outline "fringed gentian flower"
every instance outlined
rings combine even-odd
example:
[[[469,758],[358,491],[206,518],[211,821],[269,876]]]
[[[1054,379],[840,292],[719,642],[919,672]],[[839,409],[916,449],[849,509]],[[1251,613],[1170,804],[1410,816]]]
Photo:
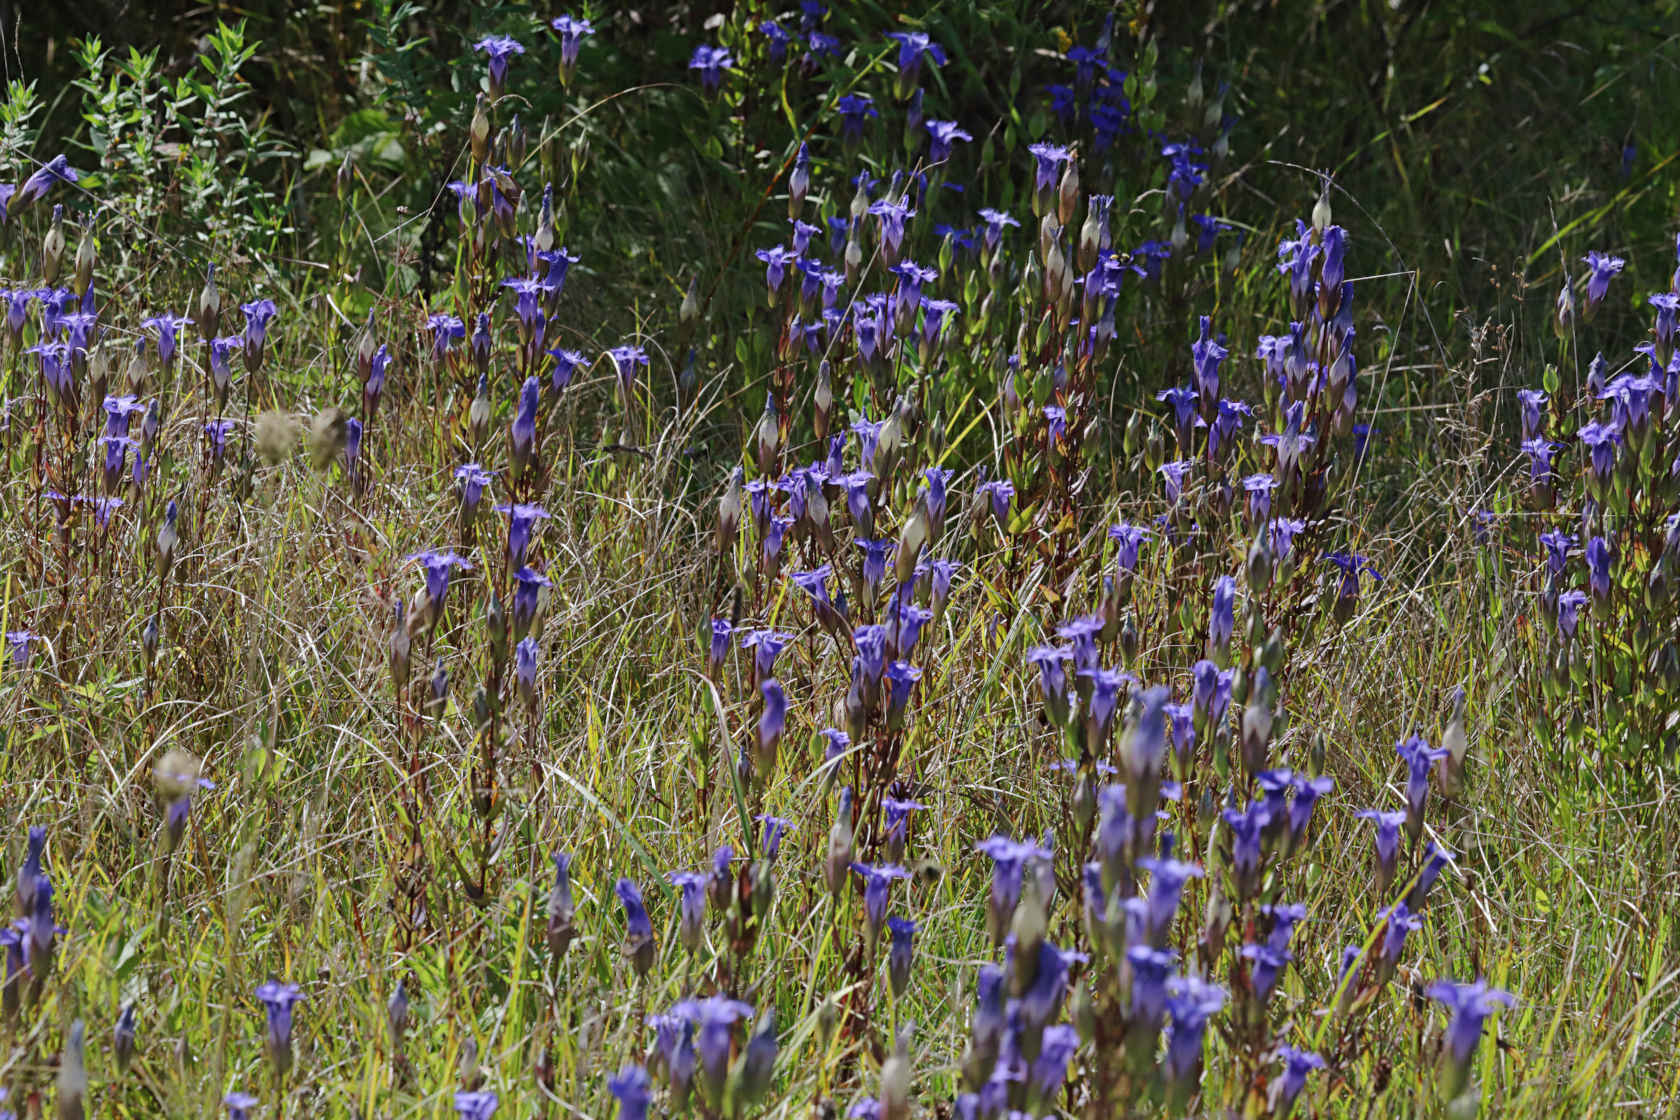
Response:
[[[1166,1075],[1169,1081],[1181,1089],[1190,1087],[1195,1080],[1200,1066],[1207,1022],[1225,1005],[1226,993],[1224,989],[1192,976],[1179,978],[1169,983],[1167,1007],[1172,1022],[1167,1031]]]
[[[1623,270],[1625,263],[1624,259],[1593,250],[1580,260],[1588,267],[1587,295],[1589,311],[1597,306],[1606,295],[1612,278]]]
[[[453,1101],[459,1120],[490,1120],[499,1106],[499,1097],[494,1091],[488,1090],[456,1091]]]
[[[525,53],[524,46],[509,36],[488,36],[474,44],[474,51],[487,54],[490,91],[492,98],[498,97],[505,86],[506,75],[512,58]]]
[[[1317,1053],[1286,1046],[1279,1046],[1274,1055],[1284,1064],[1280,1075],[1273,1079],[1269,1087],[1271,1114],[1281,1120],[1289,1115],[1296,1100],[1304,1088],[1308,1077],[1313,1071],[1325,1069],[1326,1061]]]
[[[1469,1080],[1470,1062],[1482,1034],[1485,1021],[1500,1009],[1515,1007],[1516,1001],[1510,992],[1489,987],[1483,979],[1472,983],[1461,984],[1446,980],[1436,981],[1426,989],[1426,995],[1447,1007],[1450,1016],[1445,1038],[1443,1098],[1450,1101],[1458,1098]]]
[[[695,47],[687,68],[698,73],[704,93],[715,96],[720,87],[724,72],[733,67],[733,55],[728,49],[704,44]]]
[[[292,1064],[292,1044],[293,1010],[297,1002],[303,998],[301,990],[297,985],[270,980],[258,986],[254,995],[264,1005],[267,1029],[265,1047],[280,1076],[284,1077]]]
[[[10,207],[14,209],[24,207],[47,196],[58,183],[73,184],[79,182],[80,174],[69,166],[67,155],[60,154],[41,165],[23,181],[9,201]]]
[[[943,66],[948,59],[944,49],[924,32],[911,31],[907,32],[889,32],[887,37],[899,42],[897,61],[898,71],[895,81],[895,93],[902,100],[908,96],[917,83],[924,58],[936,66]]]
[[[680,891],[678,935],[680,941],[690,953],[697,951],[704,936],[704,916],[706,889],[710,876],[708,872],[669,872],[667,878]]]
[[[638,1065],[628,1063],[616,1074],[609,1077],[607,1083],[608,1090],[619,1103],[618,1120],[647,1120],[648,1110],[652,1100],[651,1081],[646,1071]]]
[[[930,145],[929,158],[932,163],[941,163],[950,159],[954,142],[971,142],[973,136],[953,121],[931,120],[925,122],[924,126],[930,135]]]
[[[561,43],[560,74],[563,84],[568,85],[576,67],[582,38],[595,35],[590,20],[571,16],[567,14],[553,19],[549,25],[559,34]]]
[[[539,520],[548,519],[551,515],[539,505],[523,503],[510,503],[494,507],[494,512],[507,514],[509,518],[508,551],[511,562],[516,566],[523,565],[534,527]]]
[[[649,360],[644,348],[632,345],[622,345],[607,351],[607,356],[612,359],[617,375],[619,387],[624,396],[624,401],[628,403],[630,393],[634,386],[637,366],[648,368]]]
[[[907,988],[913,961],[913,940],[918,927],[914,921],[894,916],[886,919],[891,939],[889,950],[888,967],[889,983],[895,997],[900,997]]]
[[[626,877],[620,877],[615,884],[615,891],[624,909],[626,928],[623,951],[638,976],[645,978],[652,966],[656,948],[654,932],[639,889],[633,881]]]

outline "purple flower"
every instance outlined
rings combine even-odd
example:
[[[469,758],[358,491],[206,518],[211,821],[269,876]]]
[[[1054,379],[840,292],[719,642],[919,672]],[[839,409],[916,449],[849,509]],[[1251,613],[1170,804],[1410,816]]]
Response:
[[[1577,589],[1571,589],[1560,593],[1557,598],[1556,607],[1556,623],[1560,636],[1566,640],[1571,640],[1575,636],[1580,608],[1587,602],[1587,594]]]
[[[940,163],[949,159],[954,142],[970,142],[973,138],[971,134],[964,130],[954,121],[932,120],[924,122],[924,126],[930,135],[930,145],[929,158],[932,163]]]
[[[618,1120],[646,1120],[652,1097],[650,1077],[643,1068],[634,1064],[627,1064],[616,1074],[609,1077],[607,1083],[608,1090],[619,1102]]]
[[[1221,575],[1215,583],[1209,621],[1209,645],[1216,650],[1223,651],[1228,649],[1234,629],[1234,609],[1236,590],[1235,580],[1230,575]]]
[[[1148,529],[1125,522],[1109,527],[1107,535],[1117,543],[1116,563],[1119,571],[1129,573],[1135,571],[1139,557],[1139,551],[1142,543],[1152,535]]]
[[[515,585],[512,614],[516,629],[523,630],[535,618],[542,588],[552,586],[552,580],[527,566],[522,566],[514,573]]]
[[[914,685],[922,676],[922,670],[903,660],[897,660],[885,669],[884,675],[889,684],[887,717],[890,724],[896,724],[902,717],[908,703],[910,693]]]
[[[26,629],[19,629],[6,632],[6,639],[14,667],[21,670],[27,668],[31,657],[31,645],[37,635]],[[31,829],[32,845],[35,830]],[[38,867],[38,848],[36,866]],[[41,835],[44,842],[44,830]]]
[[[1047,423],[1047,442],[1052,445],[1058,442],[1064,437],[1067,427],[1067,415],[1065,409],[1059,406],[1044,406],[1043,413]]]
[[[480,312],[477,317],[475,328],[470,340],[469,346],[475,362],[482,370],[489,359],[492,349],[492,337],[490,331],[490,317],[488,312]]]
[[[537,521],[550,518],[550,514],[539,505],[524,503],[511,503],[493,507],[495,512],[508,514],[509,518],[508,551],[512,565],[523,565],[533,529]]]
[[[434,359],[441,360],[457,345],[464,341],[466,334],[465,322],[455,316],[444,313],[436,313],[428,317],[427,327],[432,333],[433,341],[432,352]]]
[[[1182,494],[1186,473],[1195,465],[1193,460],[1186,459],[1163,463],[1157,470],[1164,480],[1167,501],[1169,505],[1176,505]]]
[[[1306,529],[1306,522],[1300,519],[1284,518],[1274,518],[1267,523],[1268,543],[1275,564],[1281,565],[1291,556],[1294,537]]]
[[[1205,718],[1209,727],[1217,731],[1223,723],[1230,702],[1234,675],[1232,669],[1222,669],[1212,661],[1203,659],[1197,662],[1192,668],[1193,683],[1192,702],[1194,711]]]
[[[208,441],[212,460],[221,460],[225,453],[227,439],[235,424],[231,419],[212,420],[204,425]],[[112,465],[109,453],[112,440],[106,439],[106,444],[108,453],[106,463],[108,472]],[[121,463],[119,458],[116,474],[121,474]],[[118,442],[125,445],[131,441],[123,440]]]
[[[1552,459],[1560,446],[1542,438],[1522,440],[1521,449],[1529,458],[1530,478],[1533,483],[1546,483],[1552,474]],[[1610,460],[1613,464],[1614,449],[1613,444],[1609,450]],[[1605,429],[1613,439],[1614,434],[1613,430]]]
[[[1549,399],[1548,395],[1543,391],[1522,389],[1517,394],[1521,410],[1522,438],[1525,441],[1541,438],[1543,429],[1543,410]]]
[[[222,1103],[228,1112],[228,1120],[249,1120],[250,1113],[260,1102],[258,1098],[250,1094],[238,1091],[232,1091],[225,1096]]]
[[[143,415],[147,408],[140,404],[137,397],[130,395],[107,395],[102,403],[106,416],[105,435],[113,437],[128,436],[131,419],[137,415]]]
[[[1066,1023],[1044,1029],[1038,1055],[1031,1063],[1029,1077],[1030,1089],[1037,1099],[1047,1104],[1054,1101],[1066,1078],[1069,1063],[1079,1047],[1080,1041],[1076,1028]]]
[[[1038,946],[1037,967],[1032,981],[1020,999],[1020,1013],[1024,1023],[1041,1029],[1048,1026],[1059,1012],[1068,988],[1068,974],[1072,964],[1088,960],[1085,954],[1073,951],[1064,952],[1048,941],[1041,941]],[[1018,951],[1019,947],[1012,944],[1009,951]]]
[[[526,53],[522,44],[508,36],[488,36],[474,44],[474,51],[487,54],[490,85],[493,97],[498,95],[503,86],[512,57]]]
[[[758,728],[759,746],[762,756],[773,760],[775,747],[785,730],[787,703],[785,693],[780,683],[774,677],[761,681],[760,690],[764,703],[764,708]]]
[[[1121,745],[1121,753],[1126,763],[1127,778],[1138,789],[1149,789],[1159,778],[1161,766],[1166,759],[1166,703],[1173,693],[1164,684],[1136,692],[1136,678],[1131,678],[1134,689],[1133,721],[1127,730],[1126,739]],[[1095,692],[1091,704],[1095,708]]]
[[[1344,263],[1347,241],[1346,233],[1341,226],[1332,225],[1325,229],[1322,235],[1323,262],[1321,268],[1320,278],[1321,290],[1327,290],[1334,294],[1340,289],[1345,275]]]
[[[1162,147],[1161,155],[1169,164],[1167,190],[1182,203],[1187,203],[1196,189],[1203,181],[1208,164],[1195,158],[1201,151],[1200,146],[1192,141],[1186,143],[1170,143]]]
[[[1209,430],[1208,443],[1208,455],[1213,456],[1218,455],[1221,448],[1234,448],[1237,435],[1241,430],[1245,419],[1253,417],[1253,407],[1245,402],[1221,398],[1217,403],[1214,421]]]
[[[733,56],[729,49],[703,44],[696,47],[687,68],[698,73],[704,91],[709,95],[716,94],[720,87],[724,71],[733,68]]]
[[[792,823],[787,819],[767,814],[761,814],[756,818],[763,826],[761,851],[765,859],[773,862],[778,858],[780,844],[786,832],[792,827]]]
[[[625,394],[626,402],[636,379],[636,367],[649,368],[649,358],[642,347],[627,344],[607,350],[607,355],[613,361],[621,391]]]
[[[1241,947],[1241,956],[1250,962],[1250,979],[1259,1002],[1263,1005],[1267,1002],[1283,969],[1289,961],[1293,960],[1293,954],[1286,948],[1280,948],[1267,943],[1248,943]]]
[[[510,426],[510,441],[512,454],[517,461],[522,461],[530,455],[536,436],[537,414],[540,397],[540,384],[535,376],[528,376],[522,384],[515,417]]]
[[[1131,989],[1128,1016],[1151,1033],[1158,1030],[1167,1008],[1168,998],[1168,986],[1176,956],[1171,950],[1155,948],[1148,945],[1136,944],[1126,950],[1126,959],[1131,971]]]
[[[563,246],[554,250],[537,252],[535,256],[536,260],[547,265],[547,272],[538,283],[538,287],[551,303],[559,298],[564,289],[570,266],[581,259],[579,255],[570,253]]]
[[[411,554],[404,559],[411,561],[419,561],[424,569],[427,596],[433,610],[440,612],[445,601],[452,569],[458,567],[471,571],[474,567],[467,559],[448,549],[430,549]]]
[[[1027,660],[1038,667],[1040,673],[1039,682],[1047,706],[1051,708],[1053,721],[1059,723],[1065,720],[1067,711],[1067,679],[1064,665],[1071,653],[1066,647],[1034,646],[1027,651]]]
[[[1434,884],[1448,865],[1454,863],[1456,858],[1451,851],[1432,841],[1426,849],[1422,865],[1417,874],[1417,880],[1406,899],[1407,904],[1413,911],[1421,911]]]
[[[1050,851],[1031,841],[1017,841],[1003,835],[996,835],[976,844],[974,849],[992,858],[994,864],[990,898],[990,909],[994,919],[1001,917],[1005,926],[1019,899],[1026,867],[1029,861],[1051,859]],[[1001,930],[996,938],[1001,941]]]
[[[868,94],[854,93],[845,95],[837,100],[836,107],[842,118],[841,124],[842,138],[849,142],[855,142],[861,139],[865,120],[880,116]]]
[[[901,994],[907,986],[913,960],[913,940],[918,927],[914,921],[894,916],[886,919],[891,938],[888,967],[890,983],[895,994]]]
[[[1193,377],[1198,395],[1204,403],[1210,405],[1219,397],[1219,366],[1229,354],[1229,350],[1211,335],[1211,322],[1209,316],[1201,316],[1199,322],[1200,331],[1198,339],[1192,346]]]
[[[1648,303],[1656,308],[1657,314],[1653,329],[1653,333],[1659,344],[1666,346],[1672,342],[1680,315],[1680,296],[1673,292],[1664,292],[1648,296]]]
[[[797,258],[798,254],[783,246],[778,245],[767,249],[759,249],[755,251],[756,258],[766,264],[765,279],[773,303],[774,296],[779,293],[784,279],[787,266]]]
[[[988,252],[995,251],[1000,243],[1005,227],[1018,227],[1020,222],[1007,213],[993,209],[980,209],[978,214],[986,224],[986,231],[984,237],[984,245]]]
[[[910,603],[901,603],[896,607],[894,615],[895,646],[900,654],[907,658],[911,655],[918,641],[923,626],[933,618],[933,611]]]
[[[1407,935],[1422,927],[1422,919],[1411,912],[1405,901],[1400,901],[1383,911],[1379,916],[1384,919],[1384,930],[1380,953],[1385,966],[1391,969],[1398,964]]]
[[[1205,1030],[1209,1019],[1223,1007],[1226,999],[1226,990],[1192,976],[1177,978],[1169,983],[1167,1008],[1172,1020],[1167,1032],[1166,1073],[1169,1081],[1184,1085],[1194,1078],[1201,1060]]]
[[[1239,876],[1250,877],[1258,871],[1262,855],[1262,843],[1265,830],[1271,820],[1271,814],[1264,802],[1256,800],[1250,802],[1245,810],[1229,808],[1222,811],[1222,818],[1229,827],[1232,837],[1233,865]]]
[[[820,617],[826,609],[833,607],[827,586],[832,573],[832,565],[824,564],[815,569],[790,573],[790,578],[796,585],[810,596]]]
[[[268,980],[258,986],[253,994],[264,1006],[267,1027],[266,1048],[270,1057],[282,1074],[291,1066],[293,1010],[297,1002],[303,998],[301,990],[297,985]]]
[[[568,14],[553,19],[549,25],[560,35],[561,45],[561,61],[562,73],[568,77],[576,65],[582,38],[594,36],[594,30],[589,19],[574,17]]]
[[[1176,914],[1185,884],[1192,878],[1200,878],[1205,874],[1199,865],[1168,858],[1146,858],[1138,860],[1138,867],[1151,875],[1147,900],[1147,929],[1152,943],[1163,944],[1173,918]]]
[[[239,336],[225,336],[211,339],[209,346],[209,361],[213,384],[218,391],[224,391],[230,382],[232,373],[230,362],[232,355],[243,343]]]
[[[946,52],[924,32],[912,31],[908,32],[889,32],[887,37],[900,43],[897,60],[901,80],[913,83],[925,56],[934,66],[943,66],[947,60]]]
[[[1399,810],[1386,811],[1375,809],[1365,809],[1356,814],[1359,819],[1371,820],[1375,827],[1375,852],[1380,867],[1384,870],[1386,878],[1391,878],[1397,859],[1401,826],[1406,822],[1407,812]]]
[[[885,575],[888,563],[897,546],[895,541],[862,539],[855,542],[856,546],[864,551],[863,576],[866,583],[871,589],[877,587]]]
[[[57,183],[73,184],[79,181],[80,174],[69,166],[67,157],[61,153],[39,167],[19,186],[10,201],[11,206],[21,207],[45,197]]]
[[[1479,979],[1473,983],[1461,984],[1445,980],[1436,981],[1426,989],[1426,994],[1446,1007],[1450,1015],[1446,1041],[1453,1062],[1459,1066],[1466,1066],[1480,1038],[1486,1019],[1502,1008],[1513,1008],[1517,1002],[1510,992],[1490,987]]]
[[[475,1090],[455,1092],[453,1103],[460,1120],[489,1120],[497,1110],[499,1103],[498,1095],[492,1090]]]
[[[1028,149],[1035,159],[1035,192],[1041,195],[1055,188],[1060,167],[1071,157],[1069,149],[1045,142],[1031,144]]]
[[[742,648],[752,648],[755,652],[755,672],[760,679],[767,678],[773,675],[775,661],[781,650],[796,638],[795,634],[767,629],[750,631],[741,641]]]
[[[903,242],[906,221],[918,212],[909,206],[907,201],[882,198],[870,204],[868,213],[878,218],[880,239],[890,255],[896,255]]]
[[[1560,530],[1552,530],[1541,534],[1539,540],[1545,550],[1547,566],[1553,576],[1561,576],[1566,569],[1568,553],[1577,541],[1575,537]]]
[[[690,952],[697,950],[704,935],[703,921],[707,886],[711,876],[706,872],[669,872],[666,877],[680,891],[678,937]]]
[[[144,320],[141,325],[155,330],[157,334],[157,345],[160,364],[167,366],[172,362],[177,348],[177,332],[191,321],[187,317],[167,314],[161,314]]]
[[[1362,574],[1369,575],[1378,580],[1382,578],[1370,564],[1368,558],[1356,553],[1337,551],[1324,556],[1325,561],[1336,566],[1340,571],[1337,595],[1337,605],[1344,608],[1350,607],[1357,600],[1360,584],[1359,578]]]
[[[826,744],[824,754],[823,769],[827,771],[828,777],[832,779],[851,744],[850,737],[846,732],[833,728],[825,728],[819,733],[824,737]]]
[[[977,489],[977,494],[988,498],[994,519],[1001,529],[1006,523],[1011,499],[1015,493],[1015,486],[1007,479],[996,479],[982,483]]]
[[[877,624],[867,624],[854,628],[853,639],[860,664],[870,683],[879,683],[885,668],[885,653],[888,635],[885,627]]]
[[[569,385],[579,368],[587,365],[586,355],[578,351],[561,348],[546,350],[545,354],[554,360],[554,366],[551,375],[550,386],[553,393],[559,393]]]
[[[1597,305],[1605,296],[1612,278],[1623,270],[1626,262],[1621,258],[1595,251],[1589,251],[1581,260],[1589,269],[1587,292],[1589,308]]]
[[[1589,573],[1589,584],[1592,596],[1596,600],[1606,600],[1610,594],[1612,573],[1611,569],[1614,562],[1614,549],[1603,536],[1594,536],[1587,543],[1584,554]]]
[[[1396,743],[1396,751],[1407,767],[1408,775],[1406,794],[1408,805],[1408,826],[1415,836],[1421,826],[1425,802],[1428,791],[1429,774],[1435,762],[1447,756],[1449,751],[1439,748],[1432,748],[1420,736],[1412,735]]]
[[[534,692],[537,669],[537,644],[534,638],[527,636],[519,641],[516,646],[516,682],[523,696],[529,696]]]
[[[925,805],[917,801],[884,796],[881,802],[884,814],[884,821],[888,845],[902,854],[905,843],[910,812],[926,809]]]
[[[1272,1107],[1274,1115],[1283,1116],[1290,1111],[1294,1102],[1304,1088],[1308,1077],[1311,1072],[1325,1068],[1325,1060],[1315,1052],[1296,1049],[1288,1046],[1279,1046],[1274,1054],[1284,1065],[1282,1073],[1272,1083],[1271,1091],[1273,1095]]]
[[[623,907],[626,923],[624,950],[639,975],[645,975],[651,966],[654,952],[654,933],[640,890],[633,881],[626,877],[620,877],[615,884],[615,891]]]
[[[758,23],[758,31],[765,36],[768,42],[768,51],[771,62],[779,65],[785,62],[789,45],[794,41],[794,36],[786,30],[774,19],[767,19]]]

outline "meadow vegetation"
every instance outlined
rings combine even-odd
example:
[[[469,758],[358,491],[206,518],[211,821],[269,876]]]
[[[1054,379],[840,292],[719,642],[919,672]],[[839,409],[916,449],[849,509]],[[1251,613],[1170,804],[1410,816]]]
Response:
[[[1674,766],[1680,743],[1680,175],[1673,3],[1510,12],[1404,4],[935,4],[904,14],[870,3],[572,10],[379,3],[182,20],[95,33],[43,12],[37,54],[0,102],[1,815],[15,920],[0,929],[0,1115],[846,1117],[1658,1115],[1679,1093]]]

